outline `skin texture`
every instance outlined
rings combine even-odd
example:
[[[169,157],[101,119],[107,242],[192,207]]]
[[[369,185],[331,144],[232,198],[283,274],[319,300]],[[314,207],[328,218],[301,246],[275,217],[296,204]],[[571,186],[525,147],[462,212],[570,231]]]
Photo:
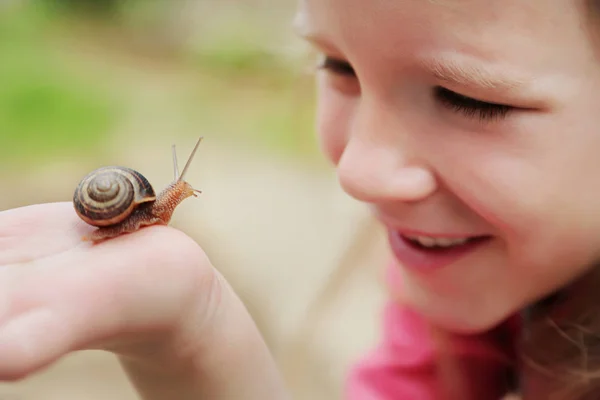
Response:
[[[493,239],[467,257],[433,273],[420,273],[398,265],[404,283],[399,295],[442,329],[475,334],[491,328],[530,302],[548,294],[584,273],[599,256],[600,236],[598,160],[600,115],[597,111],[600,78],[595,43],[588,27],[589,19],[580,1],[544,0],[491,2],[484,0],[457,1],[301,0],[296,27],[323,55],[347,63],[343,69],[323,68],[318,72],[318,132],[323,151],[335,167],[342,187],[352,196],[371,205],[378,216],[393,230],[409,230],[432,234],[491,235]],[[435,94],[439,87],[482,101],[505,104],[513,107],[505,116],[490,118],[449,105]]]
[[[153,226],[97,244],[81,241],[81,237],[94,230],[77,218],[71,203],[52,203],[0,212],[0,360],[0,380],[17,380],[39,371],[69,352],[82,349],[104,349],[117,354],[129,376],[145,400],[216,398],[286,399],[284,388],[273,361],[257,329],[240,300],[214,268],[200,247],[181,232],[165,226]]]

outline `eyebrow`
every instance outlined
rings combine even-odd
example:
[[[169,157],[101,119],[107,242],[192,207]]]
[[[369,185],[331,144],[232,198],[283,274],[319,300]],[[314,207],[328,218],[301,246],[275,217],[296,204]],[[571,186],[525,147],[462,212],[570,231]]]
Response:
[[[463,61],[457,58],[451,57],[436,57],[421,60],[421,66],[432,73],[435,77],[445,82],[453,84],[506,91],[513,91],[527,85],[532,80],[525,76],[514,72],[503,71],[499,71],[497,67],[484,67],[468,61]]]
[[[438,56],[429,56],[419,59],[419,65],[440,80],[455,85],[470,87],[476,89],[491,89],[506,93],[517,92],[524,88],[531,88],[534,80],[531,76],[494,65],[487,65],[482,61],[477,61],[465,55],[442,55]],[[314,29],[305,10],[299,9],[293,19],[293,31],[300,37],[328,51],[335,51],[335,47]]]
[[[304,11],[298,11],[295,15],[293,19],[292,26],[293,31],[296,35],[305,40],[326,49],[332,49],[333,47],[329,42],[323,39],[319,33],[315,31],[308,21],[307,13]]]

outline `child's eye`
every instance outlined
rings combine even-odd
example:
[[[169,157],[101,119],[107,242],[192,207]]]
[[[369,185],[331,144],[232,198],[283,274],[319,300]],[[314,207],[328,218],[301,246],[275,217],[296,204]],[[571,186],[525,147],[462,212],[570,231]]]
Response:
[[[435,97],[442,105],[456,112],[460,112],[470,118],[477,118],[481,120],[503,119],[510,111],[515,109],[515,107],[501,104],[491,103],[471,98],[457,93],[442,87],[435,87]]]
[[[320,69],[325,71],[328,78],[327,82],[330,87],[346,95],[357,96],[361,94],[360,84],[356,72],[349,62],[342,59],[335,58],[328,56],[324,56],[318,67]]]
[[[352,66],[346,61],[327,56],[326,55],[320,63],[319,68],[329,71],[336,74],[346,76],[353,77],[357,76]]]

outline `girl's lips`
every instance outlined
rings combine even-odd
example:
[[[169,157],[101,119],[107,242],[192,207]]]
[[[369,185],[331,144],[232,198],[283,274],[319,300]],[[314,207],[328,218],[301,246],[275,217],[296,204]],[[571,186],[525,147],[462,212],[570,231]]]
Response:
[[[438,247],[430,248],[422,246],[407,238],[398,231],[392,230],[388,230],[389,241],[394,254],[402,266],[420,272],[427,272],[437,270],[455,262],[473,252],[482,245],[490,240],[492,236],[481,236],[469,239],[466,243],[459,245],[448,247]]]

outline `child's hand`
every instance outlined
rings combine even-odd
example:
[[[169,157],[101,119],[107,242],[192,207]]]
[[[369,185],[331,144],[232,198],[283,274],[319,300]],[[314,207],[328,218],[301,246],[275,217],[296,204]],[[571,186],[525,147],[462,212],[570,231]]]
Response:
[[[176,230],[160,226],[148,228],[95,245],[82,241],[80,237],[94,229],[78,219],[70,203],[53,203],[0,212],[0,380],[20,379],[40,370],[69,352],[81,349],[105,349],[118,354],[131,378],[145,399],[185,399],[209,398],[280,399],[285,397],[283,386],[267,349],[245,308],[194,241]]]

